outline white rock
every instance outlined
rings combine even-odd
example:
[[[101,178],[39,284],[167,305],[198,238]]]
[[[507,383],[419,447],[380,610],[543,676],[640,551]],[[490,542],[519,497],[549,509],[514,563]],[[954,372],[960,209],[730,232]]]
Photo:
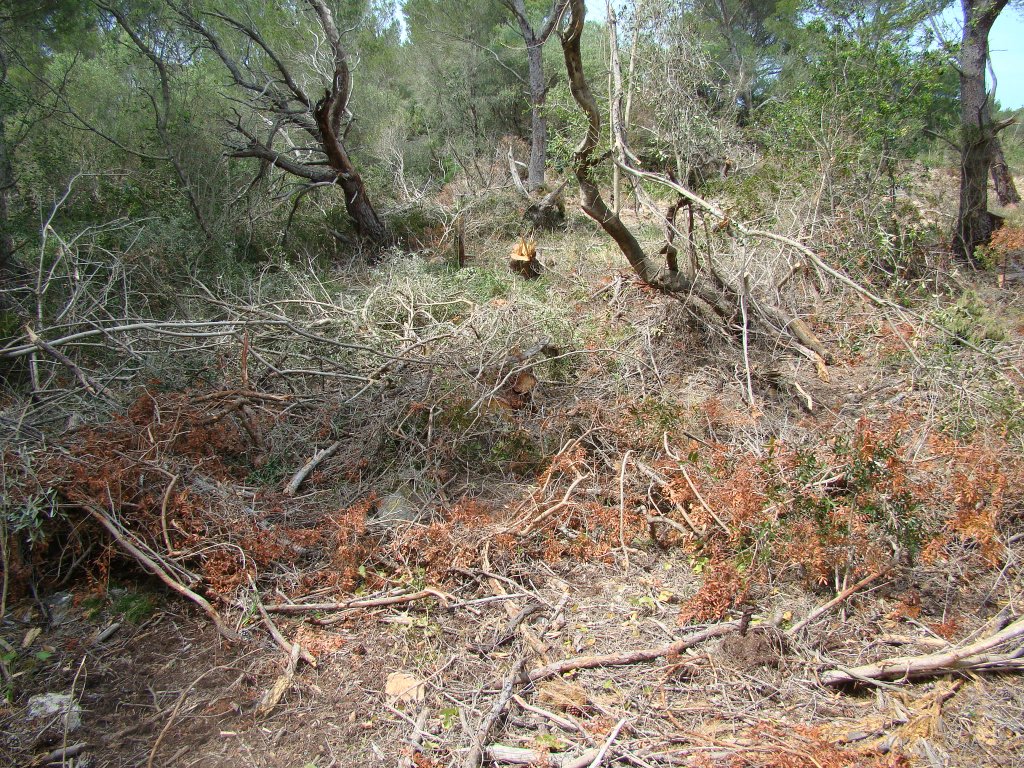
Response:
[[[32,720],[39,719],[53,720],[56,716],[61,716],[56,725],[62,731],[72,732],[81,726],[81,708],[71,695],[53,692],[31,696],[28,703],[28,719]]]

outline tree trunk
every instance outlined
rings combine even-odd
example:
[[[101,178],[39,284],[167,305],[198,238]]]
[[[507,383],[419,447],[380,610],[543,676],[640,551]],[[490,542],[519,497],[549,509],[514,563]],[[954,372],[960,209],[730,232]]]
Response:
[[[347,87],[335,85],[314,107],[314,116],[321,135],[322,146],[330,167],[335,173],[335,183],[343,189],[346,210],[355,227],[358,236],[374,244],[382,245],[387,241],[388,233],[370,201],[362,178],[356,169],[338,135],[338,122],[335,117],[340,101],[347,98]]]
[[[547,121],[543,111],[548,88],[545,81],[542,55],[543,47],[549,36],[557,26],[567,4],[567,0],[554,0],[546,22],[539,30],[535,29],[528,19],[525,0],[502,0],[504,5],[515,15],[526,47],[528,70],[528,83],[531,107],[531,152],[528,170],[527,188],[532,193],[544,185],[547,153]]]
[[[749,302],[752,298],[741,283],[731,279],[708,260],[705,267],[722,293],[700,285],[678,269],[678,259],[673,254],[667,266],[663,267],[647,254],[632,232],[605,203],[593,174],[594,161],[593,154],[599,143],[601,124],[600,112],[584,75],[580,42],[584,26],[586,10],[584,0],[569,0],[569,20],[561,38],[566,70],[572,96],[587,118],[587,133],[573,155],[573,171],[580,185],[582,210],[598,223],[615,242],[639,278],[652,287],[685,300],[707,319],[713,321],[716,317],[730,326],[741,307],[739,299]],[[756,301],[752,305],[756,313],[763,317],[768,328],[783,328],[795,339],[825,360],[829,360],[829,353],[804,322],[767,303]],[[658,176],[641,172],[630,164],[633,157],[621,133],[616,133],[615,144],[626,161],[623,168],[632,174],[654,178]],[[669,186],[681,194],[690,195],[680,185],[669,182]],[[670,241],[664,255],[669,256],[674,246]],[[722,212],[723,226],[729,226],[728,220]]]
[[[954,254],[964,260],[973,261],[976,246],[987,243],[991,236],[993,224],[987,209],[988,201],[987,181],[992,160],[992,147],[995,131],[990,116],[989,98],[985,86],[989,30],[1008,0],[961,0],[964,19],[960,64],[961,120],[961,169],[959,205],[952,246]]]
[[[528,47],[529,80],[531,103],[531,151],[528,172],[527,186],[530,191],[535,191],[544,185],[545,177],[547,138],[547,121],[543,111],[546,94],[546,86],[544,80],[541,46]]]
[[[998,200],[1001,206],[1015,205],[1020,203],[1021,199],[1015,185],[1013,177],[1006,162],[1000,140],[998,136],[993,139],[992,148],[992,155],[991,174]]]
[[[547,122],[543,110],[547,91],[544,75],[542,52],[543,44],[537,37],[526,15],[525,0],[515,0],[515,11],[526,47],[528,70],[528,80],[531,110],[531,150],[528,171],[527,188],[531,193],[540,188],[545,183],[546,150],[547,146]]]
[[[14,185],[13,170],[6,138],[4,116],[0,114],[0,273],[6,270],[10,264],[15,248],[9,220],[9,198]]]

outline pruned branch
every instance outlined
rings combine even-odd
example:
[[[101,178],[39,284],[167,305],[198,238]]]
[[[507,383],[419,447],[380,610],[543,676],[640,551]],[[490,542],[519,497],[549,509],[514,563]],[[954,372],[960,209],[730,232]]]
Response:
[[[827,685],[885,680],[904,680],[962,671],[988,671],[1024,668],[1024,644],[1007,653],[995,654],[989,652],[1007,643],[1024,639],[1024,616],[1013,622],[1001,630],[983,639],[959,648],[920,656],[901,656],[849,669],[839,668],[825,673],[821,679]]]
[[[668,656],[677,655],[688,649],[705,641],[737,631],[740,625],[740,621],[731,621],[710,626],[702,630],[662,646],[609,654],[575,657],[558,661],[529,671],[526,677],[533,683],[574,670],[645,663]]]

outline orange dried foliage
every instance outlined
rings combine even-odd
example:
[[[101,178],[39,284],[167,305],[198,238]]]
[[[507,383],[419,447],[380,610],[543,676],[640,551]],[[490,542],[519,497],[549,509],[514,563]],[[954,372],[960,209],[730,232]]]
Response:
[[[1004,253],[1015,251],[1024,250],[1024,228],[1012,226],[1003,226],[994,233],[989,243],[989,247],[999,252]]]
[[[329,523],[334,530],[335,546],[331,562],[331,574],[327,580],[330,584],[346,590],[352,590],[360,581],[360,567],[365,565],[374,546],[367,535],[367,515],[377,502],[376,494],[370,495],[350,506],[341,510],[330,518]]]
[[[232,548],[218,548],[214,552],[207,554],[202,564],[201,570],[209,592],[216,597],[225,598],[233,593],[238,587],[247,582],[249,578],[255,575],[251,567],[247,567],[240,553]]]
[[[882,755],[870,750],[846,750],[830,742],[821,735],[818,729],[800,725],[784,730],[774,723],[760,723],[748,732],[756,746],[738,749],[730,764],[736,768],[910,768],[909,760],[897,751]]]
[[[708,622],[723,619],[728,610],[735,607],[745,599],[750,586],[731,561],[717,559],[707,566],[705,581],[696,594],[683,605],[677,619],[679,625]]]
[[[915,590],[910,590],[902,595],[896,608],[889,613],[889,618],[896,620],[905,618],[912,619],[917,619],[921,617],[922,605],[920,594]]]
[[[908,322],[884,322],[878,332],[878,336],[880,340],[880,351],[884,354],[891,354],[905,352],[908,346],[913,347],[918,333],[916,328]]]
[[[949,467],[949,480],[941,489],[941,498],[953,507],[953,512],[946,523],[947,533],[954,538],[974,545],[981,560],[987,567],[999,567],[1005,558],[1005,547],[1000,538],[999,527],[1024,500],[1024,460],[1014,453],[1010,453],[1001,439],[980,435],[972,443],[965,445],[944,438],[935,438],[930,442],[937,455],[945,459]]]

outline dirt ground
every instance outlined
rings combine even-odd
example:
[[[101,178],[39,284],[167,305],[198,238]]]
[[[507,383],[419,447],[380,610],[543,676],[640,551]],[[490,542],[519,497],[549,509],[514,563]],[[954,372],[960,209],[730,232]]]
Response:
[[[317,667],[301,664],[279,704],[269,714],[259,710],[261,699],[284,671],[287,659],[258,620],[244,622],[239,643],[226,644],[204,617],[151,585],[140,594],[153,601],[150,615],[135,623],[72,595],[53,625],[31,601],[14,607],[3,627],[3,639],[16,649],[38,628],[27,650],[44,649],[53,655],[20,671],[23,694],[2,712],[1,760],[8,765],[27,765],[61,746],[86,745],[67,766],[302,766],[459,765],[509,670],[526,649],[521,638],[489,649],[504,636],[512,611],[534,602],[546,608],[526,619],[551,659],[660,646],[678,636],[678,603],[695,592],[698,582],[685,558],[636,550],[625,560],[496,574],[508,595],[497,601],[484,571],[468,576],[450,591],[405,604],[344,612],[328,627],[277,617],[281,630],[315,653]],[[807,614],[814,597],[795,591],[766,592],[750,602],[753,628],[650,663],[584,670],[524,686],[491,735],[493,743],[534,752],[540,766],[546,753],[576,756],[599,747],[616,732],[607,763],[643,765],[872,766],[1021,765],[1024,754],[1024,691],[1015,677],[965,675],[913,684],[833,690],[819,684],[824,656],[850,664],[910,650],[926,651],[943,642],[927,627],[950,613],[973,618],[989,614],[1000,575],[983,577],[969,595],[944,592],[942,573],[916,572],[914,582],[885,581],[793,638],[771,624]],[[64,734],[60,717],[26,720],[27,691],[72,692],[81,709],[82,727]],[[386,691],[392,673],[403,673],[418,686],[412,693]],[[910,592],[921,596],[915,619],[904,614]],[[104,641],[95,638],[116,619],[123,624]],[[414,753],[409,741],[419,729],[423,734]]]

